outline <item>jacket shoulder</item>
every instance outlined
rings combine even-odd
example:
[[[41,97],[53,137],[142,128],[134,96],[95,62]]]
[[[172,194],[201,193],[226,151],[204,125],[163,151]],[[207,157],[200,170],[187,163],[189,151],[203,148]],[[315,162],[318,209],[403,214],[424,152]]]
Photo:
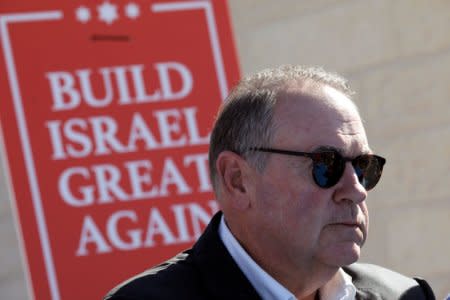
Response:
[[[356,263],[343,268],[352,278],[356,288],[361,291],[380,295],[384,299],[435,299],[432,290],[425,280],[411,278],[396,272],[377,265],[362,263]]]
[[[181,253],[165,262],[131,278],[120,284],[114,288],[105,296],[104,300],[131,300],[158,299],[162,300],[167,299],[178,299],[181,295],[186,299],[204,299],[199,293],[205,290],[200,287],[201,284],[200,275],[195,265],[190,257],[190,249],[188,251]]]

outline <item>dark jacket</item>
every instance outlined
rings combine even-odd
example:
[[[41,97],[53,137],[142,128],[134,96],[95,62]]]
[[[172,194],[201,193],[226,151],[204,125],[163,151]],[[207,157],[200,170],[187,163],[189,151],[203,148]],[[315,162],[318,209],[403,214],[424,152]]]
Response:
[[[179,254],[173,258],[132,278],[116,287],[105,296],[104,300],[175,300],[179,299],[200,300],[224,299],[243,300],[260,299],[256,291],[229,254],[221,240],[218,231],[221,213],[217,213],[213,218],[203,234],[192,248]],[[425,299],[435,299],[432,290],[424,280],[418,279],[412,279],[378,266],[365,264],[355,264],[343,268],[353,279],[353,283],[357,289],[356,299],[381,299],[385,300],[396,299],[412,299],[416,300]]]

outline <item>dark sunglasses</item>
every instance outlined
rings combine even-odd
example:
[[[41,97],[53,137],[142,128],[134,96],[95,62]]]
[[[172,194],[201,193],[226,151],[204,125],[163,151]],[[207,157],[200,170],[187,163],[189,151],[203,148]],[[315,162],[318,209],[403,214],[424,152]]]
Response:
[[[250,148],[251,151],[256,151],[273,153],[305,157],[310,158],[313,162],[312,175],[316,184],[322,188],[329,188],[337,184],[344,172],[346,162],[351,162],[360,183],[367,191],[375,187],[381,176],[384,165],[386,161],[383,157],[372,154],[362,154],[352,159],[343,157],[337,150],[329,150],[310,153],[276,149],[270,148]]]

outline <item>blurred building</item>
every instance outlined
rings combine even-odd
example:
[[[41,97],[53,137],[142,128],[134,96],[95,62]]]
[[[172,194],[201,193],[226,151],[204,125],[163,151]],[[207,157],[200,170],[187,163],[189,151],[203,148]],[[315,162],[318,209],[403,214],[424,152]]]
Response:
[[[369,196],[368,203],[371,218],[369,239],[363,251],[363,261],[379,264],[411,276],[421,276],[430,281],[438,299],[444,299],[450,290],[450,137],[450,34],[450,2],[437,0],[397,1],[317,0],[313,1],[285,0],[229,0],[230,10],[237,48],[243,74],[282,64],[318,65],[345,75],[357,92],[355,99],[366,122],[367,132],[372,148],[388,160],[381,182]],[[24,275],[10,201],[5,182],[5,168],[3,164],[0,180],[0,294],[2,299],[17,300],[27,298]]]

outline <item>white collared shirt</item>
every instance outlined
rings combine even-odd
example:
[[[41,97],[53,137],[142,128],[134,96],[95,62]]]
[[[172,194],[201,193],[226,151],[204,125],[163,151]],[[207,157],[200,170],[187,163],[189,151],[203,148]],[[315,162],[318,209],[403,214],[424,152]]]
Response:
[[[233,235],[226,224],[223,215],[219,227],[219,235],[226,248],[234,260],[263,300],[296,300],[296,297],[288,290],[260,267],[248,254],[242,247]],[[337,274],[319,290],[320,295],[322,300],[355,300],[356,289],[352,282],[352,278],[340,268]]]

